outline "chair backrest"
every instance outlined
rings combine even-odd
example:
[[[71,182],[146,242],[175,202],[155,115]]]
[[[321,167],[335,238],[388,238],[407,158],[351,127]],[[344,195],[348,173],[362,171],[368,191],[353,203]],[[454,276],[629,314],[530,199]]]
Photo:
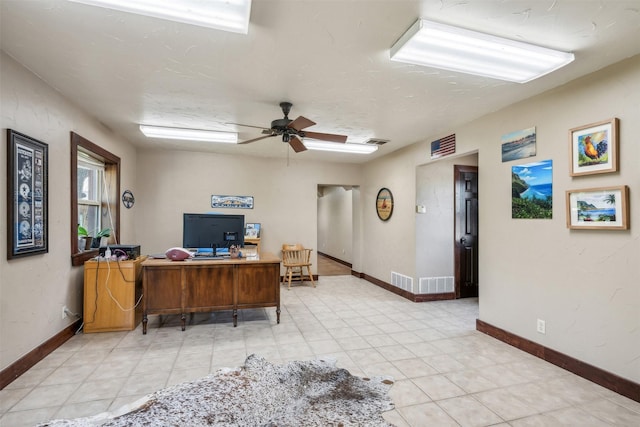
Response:
[[[287,244],[283,244],[282,249],[283,259],[283,263],[285,266],[290,265],[310,265],[311,249],[305,249],[302,245],[298,244],[293,245]]]
[[[299,250],[304,248],[301,244],[297,243],[299,244],[284,244],[282,245],[282,249],[283,251],[288,250]]]

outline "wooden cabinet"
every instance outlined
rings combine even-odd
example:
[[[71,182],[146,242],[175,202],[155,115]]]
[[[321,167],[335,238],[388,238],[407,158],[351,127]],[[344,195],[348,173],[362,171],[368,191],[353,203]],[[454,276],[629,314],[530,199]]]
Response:
[[[233,310],[234,327],[237,325],[237,310],[245,308],[276,307],[277,321],[280,322],[280,259],[271,254],[266,253],[247,258],[238,259],[173,261],[166,259],[149,259],[143,263],[143,334],[146,334],[148,314],[181,314],[182,330],[185,329],[186,313],[205,312],[220,310]]]
[[[133,330],[140,323],[142,315],[142,305],[141,301],[142,291],[141,275],[142,263],[146,257],[139,257],[138,259],[129,261],[97,261],[91,260],[84,263],[84,302],[83,317],[85,333]]]

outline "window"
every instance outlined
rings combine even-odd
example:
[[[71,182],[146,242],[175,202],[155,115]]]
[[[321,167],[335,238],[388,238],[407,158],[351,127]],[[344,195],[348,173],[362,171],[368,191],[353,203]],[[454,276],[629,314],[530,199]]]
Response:
[[[120,168],[120,158],[105,150],[77,134],[71,132],[71,248],[72,266],[82,265],[88,259],[96,256],[99,249],[79,250],[78,226],[85,228],[90,236],[94,236],[101,230],[105,228],[111,228],[110,242],[119,242],[119,220]]]
[[[105,167],[104,163],[85,152],[79,150],[77,161],[77,183],[78,225],[83,227],[88,231],[90,235],[95,235],[96,232],[107,227],[111,228],[108,221],[102,221],[102,206],[103,194],[102,190],[103,184]]]

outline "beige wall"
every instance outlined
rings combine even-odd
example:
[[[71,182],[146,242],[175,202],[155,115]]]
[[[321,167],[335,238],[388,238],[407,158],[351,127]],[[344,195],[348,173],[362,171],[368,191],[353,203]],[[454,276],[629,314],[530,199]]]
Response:
[[[640,382],[640,228],[640,145],[637,140],[640,129],[640,55],[544,94],[450,130],[457,135],[457,153],[478,152],[479,177],[480,289],[480,319],[491,324],[636,382]],[[432,135],[423,142],[365,166],[363,192],[365,232],[363,238],[365,272],[387,282],[392,270],[416,278],[415,257],[403,254],[415,247],[415,165],[424,164],[429,151],[429,142],[444,135]],[[537,156],[523,161],[553,159],[553,220],[511,220],[511,167],[519,162],[501,163],[500,139],[503,134],[533,126],[537,128]],[[631,227],[630,231],[598,231],[570,230],[566,228],[565,190],[618,185],[630,185]],[[620,172],[571,178],[568,169],[568,129],[611,118],[620,118]],[[376,192],[383,185],[393,190],[396,205],[392,219],[385,223],[378,220],[372,207]],[[546,320],[546,335],[536,333],[536,319]],[[390,245],[399,249],[388,252]]]
[[[142,160],[138,166],[138,180],[139,194],[136,198],[136,223],[138,240],[144,253],[163,253],[167,248],[182,245],[182,214],[186,212],[203,213],[214,211],[220,213],[245,215],[245,222],[261,223],[261,249],[278,254],[283,243],[301,243],[307,247],[317,249],[317,185],[337,182],[360,185],[360,165],[310,162],[291,158],[288,163],[285,159],[255,158],[204,153],[156,150],[140,152],[139,156]],[[222,209],[212,210],[210,203],[213,194],[254,196],[254,209]],[[312,271],[316,273],[316,250],[314,250]]]
[[[385,157],[365,165],[363,180],[364,184],[360,187],[362,207],[362,270],[356,270],[383,281],[390,283],[392,271],[411,277],[415,277],[415,170],[415,166],[425,160],[425,153],[415,145],[406,149],[396,151]],[[378,191],[384,187],[388,188],[392,193],[394,200],[394,208],[391,216],[386,222],[377,217],[375,201]]]
[[[74,318],[62,319],[61,310],[64,304],[73,312],[82,313],[82,267],[71,267],[70,231],[70,131],[74,131],[122,158],[121,186],[135,191],[135,173],[136,151],[127,143],[111,133],[99,123],[87,115],[1,51],[0,64],[0,99],[2,147],[0,151],[0,176],[6,177],[7,171],[6,129],[13,129],[48,144],[49,160],[49,218],[49,253],[7,261],[6,211],[4,202],[7,198],[5,184],[0,188],[0,198],[3,202],[0,211],[0,317],[0,370],[5,368],[68,326]],[[123,209],[121,216],[121,237],[134,241],[133,213]]]

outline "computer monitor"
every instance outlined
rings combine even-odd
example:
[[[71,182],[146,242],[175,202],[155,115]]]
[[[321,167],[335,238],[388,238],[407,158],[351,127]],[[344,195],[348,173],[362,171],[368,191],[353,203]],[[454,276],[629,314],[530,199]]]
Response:
[[[242,247],[244,244],[244,215],[207,214],[183,213],[183,247],[200,251],[211,251],[212,248],[218,250],[226,251],[233,245]]]

